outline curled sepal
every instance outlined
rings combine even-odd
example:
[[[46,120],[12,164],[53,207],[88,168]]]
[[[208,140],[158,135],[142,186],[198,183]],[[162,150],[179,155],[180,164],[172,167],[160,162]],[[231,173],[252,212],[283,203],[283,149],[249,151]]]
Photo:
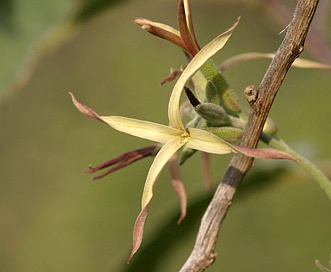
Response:
[[[167,83],[174,81],[182,72],[183,69],[179,70],[175,69],[171,69],[170,74],[170,75],[165,78],[161,81],[161,86],[162,86]]]

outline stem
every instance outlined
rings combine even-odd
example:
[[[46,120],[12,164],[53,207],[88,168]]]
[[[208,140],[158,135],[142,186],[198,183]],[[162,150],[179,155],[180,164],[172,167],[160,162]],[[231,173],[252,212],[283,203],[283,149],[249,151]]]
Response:
[[[250,104],[250,110],[245,128],[243,134],[241,145],[252,148],[256,147],[258,142],[271,107],[277,93],[287,73],[293,62],[301,53],[310,24],[317,8],[318,0],[298,0],[291,23],[289,25],[284,39],[277,51],[274,58],[269,66],[259,87],[257,100]],[[233,158],[223,179],[219,185],[202,219],[194,248],[186,262],[180,270],[182,272],[188,272],[203,271],[215,261],[216,255],[214,251],[219,232],[223,221],[234,198],[237,190],[243,179],[252,166],[253,159],[236,153]]]
[[[312,175],[315,180],[320,186],[331,200],[331,182],[323,172],[315,165],[306,158],[302,156],[289,147],[284,141],[262,133],[261,138],[261,140],[269,145],[274,148],[285,152],[289,154],[296,159],[298,164],[308,172]]]

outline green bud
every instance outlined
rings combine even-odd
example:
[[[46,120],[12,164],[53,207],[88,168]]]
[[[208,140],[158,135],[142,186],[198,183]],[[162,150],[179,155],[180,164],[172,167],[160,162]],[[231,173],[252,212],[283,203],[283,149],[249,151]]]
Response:
[[[276,124],[272,119],[268,118],[267,119],[263,129],[263,132],[269,135],[276,135],[277,131],[278,133],[278,128]]]
[[[179,155],[178,161],[179,165],[183,165],[185,161],[195,154],[197,150],[192,149],[190,148],[186,148],[188,147],[184,146],[181,151]]]
[[[186,123],[185,127],[187,128],[192,127],[197,128],[201,128],[201,125],[206,121],[204,120],[198,115],[196,115],[196,116]]]
[[[220,103],[220,98],[218,94],[217,88],[213,82],[209,80],[208,79],[206,86],[205,94],[206,98],[206,101],[210,103],[217,104],[219,105]]]
[[[240,105],[239,100],[235,92],[232,90],[222,74],[221,73],[218,68],[212,61],[213,60],[209,60],[202,66],[201,70],[206,79],[213,82],[213,83],[216,87],[220,101],[220,105],[223,106],[226,111],[227,112],[233,115],[237,116],[241,113],[241,109]]]
[[[239,141],[241,139],[243,132],[243,130],[239,128],[229,127],[206,127],[205,130],[231,143],[235,143]]]
[[[196,106],[195,107],[195,111],[204,119],[209,123],[214,126],[219,126],[229,124],[231,123],[229,117],[225,111],[221,106],[215,104],[209,103],[201,103]]]

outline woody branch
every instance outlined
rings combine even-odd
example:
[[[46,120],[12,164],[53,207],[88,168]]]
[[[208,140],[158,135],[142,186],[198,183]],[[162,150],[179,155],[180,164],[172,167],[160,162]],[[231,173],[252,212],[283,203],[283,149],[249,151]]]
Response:
[[[252,148],[256,147],[265,122],[277,93],[292,63],[300,54],[303,50],[303,46],[312,20],[318,4],[318,0],[298,0],[292,19],[287,29],[286,35],[278,49],[274,58],[268,68],[258,89],[258,98],[250,104],[250,110],[247,123],[244,130],[241,145]],[[216,256],[214,251],[218,235],[224,219],[235,196],[237,189],[252,166],[253,158],[247,157],[237,153],[233,158],[222,181],[219,185],[202,219],[195,245],[191,254],[181,269],[180,272],[185,272],[203,271],[214,262]]]

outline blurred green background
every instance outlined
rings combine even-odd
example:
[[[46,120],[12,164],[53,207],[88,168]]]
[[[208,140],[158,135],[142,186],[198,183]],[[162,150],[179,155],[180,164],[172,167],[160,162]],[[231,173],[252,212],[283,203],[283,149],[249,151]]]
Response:
[[[0,73],[0,271],[81,271],[177,271],[187,258],[193,246],[200,219],[212,195],[204,190],[200,153],[181,167],[181,174],[187,188],[189,209],[187,217],[179,227],[176,223],[179,215],[178,201],[174,193],[167,169],[161,175],[149,214],[142,247],[129,265],[124,262],[130,250],[133,224],[140,208],[140,199],[145,177],[151,162],[150,157],[99,181],[92,181],[92,177],[83,173],[90,163],[96,165],[127,151],[150,145],[147,141],[119,133],[102,124],[81,115],[72,105],[68,93],[73,92],[78,98],[101,114],[126,116],[167,123],[167,103],[173,83],[160,87],[161,80],[168,75],[170,67],[178,68],[186,63],[179,48],[149,35],[133,23],[133,18],[142,17],[176,26],[176,0],[82,1],[38,1],[8,0],[0,2]],[[327,265],[331,249],[331,204],[323,192],[305,172],[290,162],[256,160],[254,167],[243,184],[222,228],[216,250],[217,262],[207,271],[318,271],[314,263],[315,258]],[[331,129],[330,115],[331,89],[330,72],[323,71],[291,69],[283,84],[270,114],[279,127],[281,136],[295,149],[318,164],[327,175],[331,175],[330,147]],[[214,59],[218,63],[236,54],[252,51],[275,52],[285,34],[278,34],[285,26],[272,4],[279,1],[233,1],[191,0],[196,31],[200,44],[204,44],[229,27],[238,16],[242,16],[240,24],[226,46]],[[225,73],[231,85],[242,97],[242,90],[251,83],[258,86],[269,63],[264,61],[254,61],[230,69]],[[330,6],[325,5],[318,13],[316,28],[327,47],[331,48],[331,33]],[[212,156],[212,177],[215,188],[222,177],[231,156]],[[328,62],[328,58],[314,54],[314,48],[308,45],[302,57]],[[290,11],[295,7],[295,1],[283,1]]]

